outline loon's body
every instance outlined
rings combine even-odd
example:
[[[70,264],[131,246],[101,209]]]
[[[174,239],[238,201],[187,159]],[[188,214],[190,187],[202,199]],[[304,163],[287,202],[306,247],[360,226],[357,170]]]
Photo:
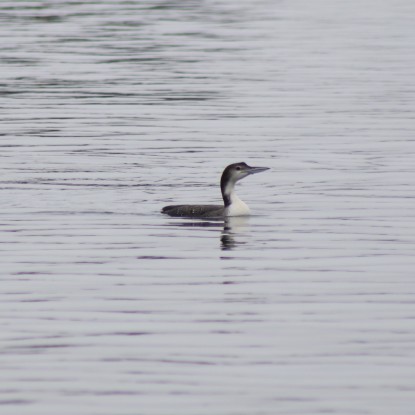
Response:
[[[171,216],[178,217],[216,218],[234,216],[242,216],[247,215],[251,212],[248,207],[243,201],[239,199],[234,190],[236,182],[249,175],[267,170],[269,169],[265,167],[250,167],[245,162],[228,165],[223,172],[221,178],[221,191],[224,205],[171,205],[163,208],[161,212]]]

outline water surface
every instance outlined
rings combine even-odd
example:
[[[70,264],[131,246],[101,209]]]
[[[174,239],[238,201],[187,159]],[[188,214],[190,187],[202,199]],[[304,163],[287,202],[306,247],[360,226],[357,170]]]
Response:
[[[1,109],[0,246],[2,282],[0,292],[1,383],[0,408],[6,414],[107,414],[254,415],[295,414],[412,414],[415,403],[414,256],[415,241],[414,74],[415,5],[411,0],[385,1],[224,1],[1,2],[0,7]],[[272,169],[239,183],[238,194],[252,209],[252,217],[213,221],[170,218],[159,214],[162,206],[174,203],[219,203],[219,177],[225,165],[241,161]]]

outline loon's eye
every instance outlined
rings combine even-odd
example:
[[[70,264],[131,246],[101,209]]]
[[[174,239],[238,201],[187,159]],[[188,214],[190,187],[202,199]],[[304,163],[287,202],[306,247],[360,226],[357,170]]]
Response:
[[[238,171],[242,170],[241,169],[241,167],[237,166],[236,169]]]

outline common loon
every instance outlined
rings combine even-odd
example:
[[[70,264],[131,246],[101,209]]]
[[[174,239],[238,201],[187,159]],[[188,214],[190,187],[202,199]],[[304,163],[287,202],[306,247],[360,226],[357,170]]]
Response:
[[[270,169],[266,167],[252,167],[243,162],[232,164],[226,167],[222,174],[220,184],[224,205],[172,205],[164,207],[161,212],[168,215],[176,217],[214,218],[249,215],[250,211],[248,207],[243,201],[239,199],[234,190],[236,182],[250,175]]]

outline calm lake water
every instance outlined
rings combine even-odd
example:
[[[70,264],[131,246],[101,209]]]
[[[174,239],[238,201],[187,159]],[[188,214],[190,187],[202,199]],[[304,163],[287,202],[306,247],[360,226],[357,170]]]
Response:
[[[0,6],[1,119],[0,236],[1,283],[0,290],[0,413],[7,415],[211,415],[339,414],[408,415],[415,412],[415,72],[415,2],[411,0],[329,0],[198,1],[1,1]],[[159,214],[162,206],[174,203],[220,203],[219,178],[225,165],[241,161],[271,169],[238,184],[238,195],[250,205],[252,217],[220,221],[176,219]]]

